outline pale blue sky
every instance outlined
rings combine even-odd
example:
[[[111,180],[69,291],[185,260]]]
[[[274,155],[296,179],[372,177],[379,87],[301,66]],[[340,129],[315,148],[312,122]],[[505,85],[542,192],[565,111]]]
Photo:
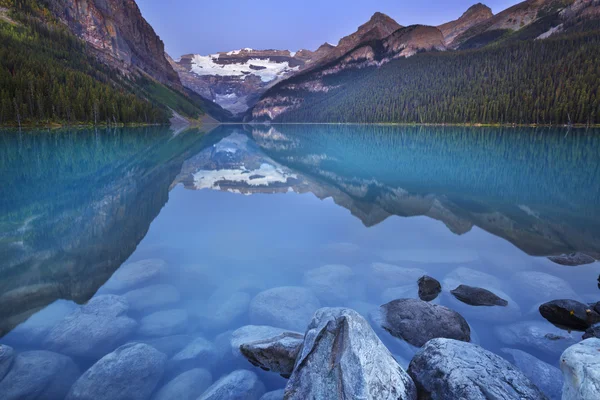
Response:
[[[378,11],[387,14],[403,25],[420,24],[437,25],[459,17],[469,6],[476,4],[476,0],[336,0],[304,0],[300,1],[278,0],[220,0],[216,1],[198,0],[136,0],[144,15],[164,41],[170,55],[176,57],[188,53],[206,54],[248,47],[259,49],[287,49],[293,51],[303,48],[313,50],[326,41],[335,44],[342,37],[355,31],[357,27],[368,20],[372,14]],[[517,0],[491,0],[483,2],[496,13],[518,2]]]

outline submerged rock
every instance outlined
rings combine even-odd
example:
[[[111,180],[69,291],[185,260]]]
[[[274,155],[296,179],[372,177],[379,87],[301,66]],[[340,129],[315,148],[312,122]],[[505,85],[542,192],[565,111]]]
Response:
[[[464,303],[474,306],[500,306],[505,307],[508,305],[508,301],[499,297],[490,291],[482,288],[474,287],[465,285],[461,285],[450,292],[456,298]]]
[[[351,298],[355,299],[360,297],[361,289],[355,280],[355,273],[350,267],[343,265],[327,265],[307,271],[304,275],[304,284],[312,290],[320,300],[325,302],[336,303],[344,302]]]
[[[402,339],[414,346],[420,347],[433,338],[449,338],[469,342],[470,338],[470,327],[464,318],[459,314],[448,308],[416,299],[399,299],[381,306],[379,312],[374,314],[374,320],[395,337]]]
[[[459,267],[446,275],[442,283],[445,288],[455,288],[460,285],[466,285],[478,287],[484,286],[486,287],[493,288],[494,290],[503,288],[502,282],[496,277],[487,273],[464,267]]]
[[[496,324],[504,322],[505,323],[513,322],[520,319],[522,313],[519,305],[506,293],[498,289],[494,289],[494,294],[502,299],[507,301],[507,306],[473,306],[461,301],[449,292],[443,292],[442,298],[446,306],[466,316],[470,321],[475,320],[484,321]]]
[[[579,341],[577,335],[570,333],[545,322],[535,321],[525,321],[496,327],[494,331],[498,339],[504,344],[508,346],[513,346],[526,347],[550,354],[559,355],[568,347]]]
[[[308,289],[300,287],[278,287],[261,292],[251,302],[249,311],[250,323],[258,325],[269,325],[281,328],[299,331],[304,331],[314,312],[320,307],[320,303],[316,296]]]
[[[123,295],[129,304],[131,310],[138,312],[155,309],[180,302],[181,297],[179,292],[173,285],[159,284],[157,285],[153,285],[143,288],[130,291]]]
[[[265,392],[265,387],[260,381],[255,373],[245,370],[237,370],[220,379],[211,386],[206,391],[198,400],[259,400]]]
[[[249,294],[244,292],[239,292],[215,291],[203,306],[199,316],[203,322],[205,329],[210,330],[222,330],[227,328],[234,324],[237,319],[247,314],[251,298]]]
[[[353,310],[341,308],[324,308],[317,311],[306,332],[304,344],[296,362],[294,371],[285,389],[286,400],[323,399],[329,398],[350,399],[407,399],[416,400],[417,394],[414,384],[410,378],[394,359],[388,350],[379,339],[366,320]]]
[[[241,344],[240,349],[241,353],[247,358],[250,363],[264,370],[278,373],[285,377],[289,377],[293,370],[296,359],[304,340],[304,335],[291,332],[286,332],[277,336],[262,340]]]
[[[212,375],[208,370],[196,368],[185,372],[170,381],[166,384],[152,396],[152,400],[196,400],[212,383]]]
[[[373,263],[370,267],[369,274],[369,278],[374,286],[377,288],[386,288],[404,286],[413,283],[418,280],[421,276],[426,275],[426,271],[418,268],[406,268],[384,263]]]
[[[587,305],[574,300],[555,300],[542,304],[539,308],[540,314],[551,323],[572,329],[584,331],[596,323],[600,323],[600,315],[594,310],[588,307]]]
[[[123,346],[99,360],[76,381],[65,400],[141,400],[148,399],[162,378],[166,362],[166,356],[148,345],[136,343]]]
[[[564,378],[563,395],[562,400],[577,400],[600,399],[600,339],[592,338],[583,341],[568,348],[562,355],[560,359],[560,365]]]
[[[418,279],[418,295],[421,300],[426,301],[430,301],[434,300],[438,296],[442,289],[440,282],[434,278],[425,275]]]
[[[545,399],[544,394],[526,377],[514,366],[502,358],[476,345],[450,339],[437,338],[430,341],[415,355],[410,364],[408,372],[418,387],[421,398],[441,400],[453,400],[458,399],[481,400],[495,399],[510,400],[536,400]]]
[[[284,398],[284,391],[285,390],[281,389],[280,390],[272,391],[264,394],[260,399],[261,400],[283,400]]]
[[[171,357],[179,352],[189,344],[195,337],[188,335],[172,335],[170,336],[160,337],[156,338],[144,339],[139,339],[132,342],[148,344],[169,357]]]
[[[556,299],[566,298],[579,299],[579,297],[568,283],[562,279],[546,273],[534,271],[526,271],[516,273],[511,280],[515,285],[520,294],[532,301],[539,303]]]
[[[4,345],[0,345],[0,382],[8,372],[13,362],[15,355],[14,349],[8,346]]]
[[[583,339],[596,338],[600,338],[600,323],[599,323],[592,326],[586,330],[584,336],[583,334]]]
[[[148,259],[127,264],[122,266],[116,271],[105,285],[104,289],[111,292],[122,292],[136,288],[156,280],[165,274],[168,266],[164,260],[156,259]]]
[[[596,260],[586,254],[577,252],[575,253],[564,254],[557,256],[552,256],[548,257],[549,260],[557,264],[568,266],[577,266],[590,264],[595,262]]]
[[[47,351],[30,351],[18,354],[14,359],[12,366],[0,383],[0,399],[5,400],[40,399],[57,400],[63,399],[80,374],[79,369],[70,357]]]
[[[194,368],[201,367],[210,367],[214,365],[217,360],[217,349],[213,343],[201,337],[195,339],[179,352],[170,359],[167,366],[168,375],[173,376]]]
[[[501,351],[508,356],[509,360],[551,400],[560,400],[562,392],[563,378],[560,369],[542,361],[531,355],[520,350],[504,348]]]
[[[138,333],[143,336],[165,336],[179,334],[186,330],[188,323],[188,315],[187,311],[180,309],[174,309],[172,310],[168,310],[156,312],[145,317],[141,321]]]
[[[126,314],[129,308],[128,303],[122,297],[113,295],[102,295],[94,298],[85,305],[80,307],[56,324],[50,331],[44,341],[44,345],[51,350],[72,356],[85,357],[102,357],[123,343],[138,326],[137,322],[130,318]]]

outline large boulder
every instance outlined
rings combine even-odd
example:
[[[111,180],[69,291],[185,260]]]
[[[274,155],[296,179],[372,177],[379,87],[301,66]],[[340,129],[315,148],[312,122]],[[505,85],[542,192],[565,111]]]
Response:
[[[4,345],[0,345],[0,382],[8,372],[14,360],[15,354],[14,350],[12,347]]]
[[[300,287],[278,287],[261,292],[253,299],[250,305],[249,314],[251,323],[257,325],[269,325],[281,328],[299,331],[303,331],[310,320],[314,312],[320,307],[320,303],[317,297],[308,289]]]
[[[381,306],[378,312],[372,314],[373,320],[395,337],[402,339],[414,346],[420,347],[433,338],[449,338],[470,342],[470,327],[462,316],[449,308],[416,299],[399,299]]]
[[[420,397],[435,400],[453,400],[458,399],[481,400],[495,399],[510,400],[539,400],[547,398],[538,388],[513,365],[501,357],[473,344],[449,339],[438,338],[430,341],[415,355],[410,364],[408,371],[418,388]]]
[[[185,372],[177,376],[166,384],[152,396],[152,400],[170,400],[174,399],[179,400],[196,400],[212,383],[212,375],[208,370],[196,368]]]
[[[338,304],[346,302],[350,298],[356,299],[362,297],[362,287],[359,285],[354,272],[350,267],[343,265],[327,265],[310,270],[305,273],[303,280],[304,284],[312,290],[320,300],[326,303]]]
[[[70,357],[47,351],[30,351],[18,354],[14,359],[10,370],[0,382],[0,399],[7,400],[37,399],[62,400],[81,373]]]
[[[141,336],[146,336],[153,337],[173,335],[185,332],[188,326],[188,315],[187,311],[180,309],[174,309],[172,310],[168,310],[156,312],[145,317],[141,320],[138,332]]]
[[[129,304],[131,311],[140,312],[156,309],[177,303],[181,298],[179,291],[174,286],[165,284],[157,284],[130,291],[123,295]]]
[[[578,335],[562,330],[547,322],[535,321],[524,321],[521,322],[495,327],[494,331],[500,342],[507,346],[513,347],[516,346],[528,348],[545,353],[557,356],[561,354],[565,349],[579,341]]]
[[[449,292],[456,298],[466,304],[473,306],[498,306],[505,307],[508,305],[508,301],[498,296],[492,292],[486,289],[465,285],[461,285]]]
[[[214,365],[217,360],[217,349],[213,343],[201,337],[194,340],[169,360],[167,369],[169,376],[174,376],[190,369],[201,367],[210,367]]]
[[[167,359],[165,355],[147,344],[133,343],[122,346],[99,360],[76,381],[65,400],[143,400],[149,398],[158,383],[162,379]]]
[[[257,341],[241,344],[240,351],[245,358],[255,366],[267,371],[278,373],[285,377],[289,377],[293,371],[294,366],[296,359],[304,340],[304,336],[300,334],[292,332],[285,332],[277,336]]]
[[[104,290],[115,293],[128,291],[156,281],[161,277],[165,275],[167,271],[167,264],[164,260],[156,259],[148,259],[127,264],[122,266],[117,270],[103,287]]]
[[[434,278],[425,275],[417,280],[418,286],[418,295],[421,300],[426,301],[430,301],[434,300],[438,296],[442,289],[440,282]]]
[[[567,266],[577,266],[591,264],[597,260],[586,254],[577,252],[575,253],[571,253],[548,257],[549,260],[557,264]]]
[[[236,370],[220,379],[211,386],[204,393],[198,400],[259,400],[265,392],[265,388],[262,382],[261,383],[256,374],[250,371],[244,370]]]
[[[417,399],[416,389],[411,379],[399,365],[371,328],[367,321],[353,310],[341,308],[323,308],[316,312],[306,332],[304,344],[296,361],[295,368],[285,390],[285,397],[288,400],[337,398],[344,399]]]
[[[542,361],[531,355],[523,351],[516,349],[504,348],[500,350],[505,354],[507,359],[514,365],[529,379],[551,400],[560,400],[562,394],[563,378],[559,368]]]
[[[94,298],[85,305],[80,307],[56,324],[49,332],[44,342],[44,346],[51,350],[72,356],[94,358],[99,358],[110,352],[123,343],[138,326],[137,322],[126,315],[129,308],[127,301],[120,296],[110,295],[102,295]]]
[[[583,341],[568,348],[562,355],[560,359],[560,365],[564,378],[563,395],[562,400],[577,400],[600,399],[600,339],[592,338]]]
[[[571,329],[584,331],[591,327],[593,324],[600,323],[600,315],[594,310],[589,308],[587,305],[574,300],[566,300],[555,300],[542,304],[539,308],[540,314],[551,323]]]
[[[407,268],[389,264],[381,263],[373,263],[370,267],[368,274],[372,286],[373,286],[377,289],[381,289],[404,286],[411,284],[418,280],[421,276],[426,275],[426,271],[419,268]]]

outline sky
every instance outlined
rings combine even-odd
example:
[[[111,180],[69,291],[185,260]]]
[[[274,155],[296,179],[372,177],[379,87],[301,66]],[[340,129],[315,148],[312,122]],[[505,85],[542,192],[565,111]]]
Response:
[[[354,32],[356,28],[365,22],[377,11],[385,13],[404,26],[415,24],[438,25],[457,18],[478,0],[303,0],[299,1],[279,0],[167,0],[136,0],[142,13],[165,43],[167,52],[174,58],[191,53],[204,55],[243,48],[266,49],[277,49],[295,51],[302,49],[314,50],[326,41],[336,45],[340,38]],[[519,2],[518,0],[488,0],[482,2],[497,13]]]

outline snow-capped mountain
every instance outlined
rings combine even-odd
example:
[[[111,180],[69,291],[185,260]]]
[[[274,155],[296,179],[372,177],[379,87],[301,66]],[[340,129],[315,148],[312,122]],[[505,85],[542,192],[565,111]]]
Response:
[[[255,104],[263,93],[270,87],[275,84],[299,71],[312,61],[315,53],[307,50],[292,52],[285,50],[256,50],[249,48],[207,55],[191,54],[182,56],[178,61],[170,60],[179,75],[184,86],[213,101],[235,114],[243,113]]]

